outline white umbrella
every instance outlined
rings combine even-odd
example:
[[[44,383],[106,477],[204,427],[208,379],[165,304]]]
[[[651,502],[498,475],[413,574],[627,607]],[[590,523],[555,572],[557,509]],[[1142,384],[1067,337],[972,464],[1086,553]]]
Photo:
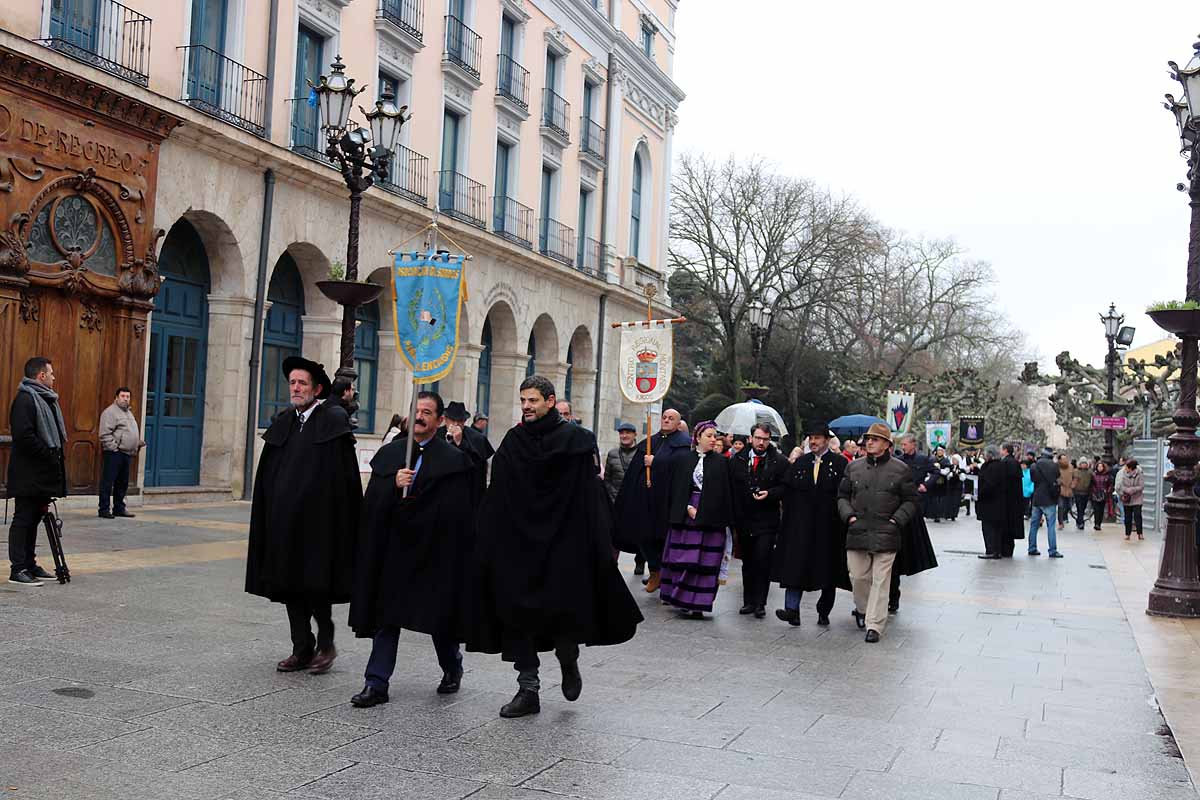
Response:
[[[714,421],[718,430],[725,433],[749,436],[754,425],[761,422],[769,426],[776,437],[786,435],[788,431],[784,421],[776,410],[758,401],[749,401],[730,405],[720,412]]]

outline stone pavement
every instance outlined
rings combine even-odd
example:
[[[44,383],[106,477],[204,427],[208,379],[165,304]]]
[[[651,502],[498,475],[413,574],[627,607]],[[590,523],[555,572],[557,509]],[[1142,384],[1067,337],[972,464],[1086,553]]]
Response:
[[[1192,800],[1198,796],[1158,707],[1137,642],[1157,630],[1142,625],[1134,577],[1122,572],[1137,640],[1105,561],[1157,543],[1124,544],[1114,525],[1098,536],[1070,530],[1059,537],[1064,560],[1025,557],[994,563],[975,559],[981,543],[975,520],[931,526],[942,567],[904,582],[904,603],[879,645],[867,645],[851,620],[849,594],[839,593],[831,629],[818,628],[808,595],[800,628],[741,616],[736,566],[712,620],[684,621],[635,586],[647,620],[632,643],[583,651],[584,695],[574,704],[560,697],[556,664],[543,666],[542,714],[509,722],[496,715],[515,690],[515,673],[497,658],[468,654],[462,693],[442,698],[433,692],[440,675],[427,637],[406,637],[388,705],[366,710],[351,708],[348,698],[361,687],[368,646],[339,630],[340,657],[330,675],[278,674],[272,665],[289,651],[283,609],[242,593],[246,504],[140,509],[137,520],[108,522],[75,511],[66,515],[66,542],[74,582],[31,589],[0,584],[0,798],[165,798],[187,800],[270,798],[548,800],[555,797],[768,800],[835,798],[1042,800],[1052,797]]]

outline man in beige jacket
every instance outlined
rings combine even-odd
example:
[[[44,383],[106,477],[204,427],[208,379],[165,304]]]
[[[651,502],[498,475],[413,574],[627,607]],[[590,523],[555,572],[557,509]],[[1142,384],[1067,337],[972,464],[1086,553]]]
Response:
[[[128,387],[120,387],[112,404],[101,413],[99,437],[103,453],[103,468],[99,491],[99,517],[109,519],[116,517],[135,517],[125,507],[125,498],[128,486],[131,460],[146,443],[141,439],[136,419],[130,410],[131,392]]]

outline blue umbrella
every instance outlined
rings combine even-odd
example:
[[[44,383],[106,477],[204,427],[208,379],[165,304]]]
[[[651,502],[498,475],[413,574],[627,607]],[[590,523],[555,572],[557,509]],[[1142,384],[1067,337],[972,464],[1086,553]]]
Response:
[[[874,424],[886,424],[884,420],[878,417],[861,414],[854,414],[840,417],[829,422],[829,428],[842,438],[849,436],[858,437],[862,435]]]

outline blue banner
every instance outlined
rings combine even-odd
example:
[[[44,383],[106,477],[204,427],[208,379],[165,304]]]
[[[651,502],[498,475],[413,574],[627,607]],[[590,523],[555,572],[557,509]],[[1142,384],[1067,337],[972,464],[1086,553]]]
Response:
[[[414,383],[432,383],[450,374],[456,357],[461,303],[465,298],[464,256],[447,253],[396,253],[393,271],[393,296],[397,347],[402,357],[412,370]]]

